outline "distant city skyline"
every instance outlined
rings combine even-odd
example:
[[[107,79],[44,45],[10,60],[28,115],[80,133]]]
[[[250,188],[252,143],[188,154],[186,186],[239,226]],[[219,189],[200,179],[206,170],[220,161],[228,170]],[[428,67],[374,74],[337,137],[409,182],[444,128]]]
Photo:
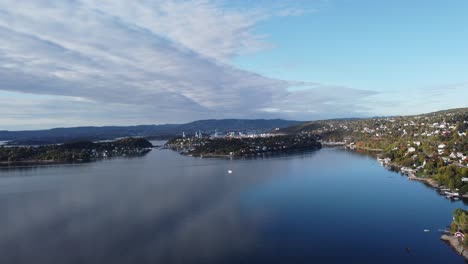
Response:
[[[0,130],[42,129],[56,127],[182,123],[203,119],[244,118],[276,118],[299,120],[419,114],[453,108],[468,107],[468,15],[468,1],[460,0],[446,1],[301,0],[286,1],[272,0],[247,1],[203,0],[159,0],[155,1],[105,0],[97,1],[87,0],[51,2],[43,0],[31,1],[0,0],[0,126]]]

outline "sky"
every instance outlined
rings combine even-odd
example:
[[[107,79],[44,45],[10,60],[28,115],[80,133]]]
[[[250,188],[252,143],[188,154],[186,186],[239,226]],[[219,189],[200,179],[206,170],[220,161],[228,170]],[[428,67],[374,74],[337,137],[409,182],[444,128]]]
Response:
[[[255,1],[239,0],[65,0],[61,1],[35,0],[22,1],[0,0],[0,130],[16,130],[58,127],[179,123],[212,118],[280,118],[300,120],[313,120],[330,118],[417,114],[452,108],[468,107],[468,1],[404,0],[259,0]]]

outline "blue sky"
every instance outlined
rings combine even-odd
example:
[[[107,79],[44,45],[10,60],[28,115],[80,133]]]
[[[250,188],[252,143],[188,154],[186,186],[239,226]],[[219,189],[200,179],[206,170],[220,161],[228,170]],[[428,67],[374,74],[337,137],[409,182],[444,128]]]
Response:
[[[52,4],[44,0],[22,2],[7,0],[0,0],[0,61],[0,129],[31,129],[64,126],[178,123],[207,118],[283,118],[305,120],[344,117],[415,114],[457,107],[467,107],[468,89],[468,2],[463,0],[443,1],[418,1],[300,0],[290,1],[268,0],[249,1],[195,0],[138,0],[66,1]]]
[[[272,19],[259,24],[256,30],[268,35],[268,42],[275,44],[276,48],[260,52],[253,56],[237,57],[236,64],[277,78],[338,83],[370,89],[386,90],[401,87],[421,87],[466,81],[468,51],[467,47],[468,39],[468,1],[400,1],[330,1],[322,5],[314,12],[294,17]]]

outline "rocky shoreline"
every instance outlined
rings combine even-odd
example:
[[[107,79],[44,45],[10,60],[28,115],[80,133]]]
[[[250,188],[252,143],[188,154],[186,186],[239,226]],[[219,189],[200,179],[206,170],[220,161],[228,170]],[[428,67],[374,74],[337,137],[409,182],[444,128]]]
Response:
[[[398,164],[393,163],[388,161],[385,161],[385,159],[381,159],[377,158],[378,161],[385,167],[392,170],[395,170],[407,176],[409,180],[413,180],[421,182],[435,189],[435,190],[439,190],[445,187],[440,185],[439,184],[435,179],[431,178],[420,177],[416,176],[416,175],[412,169],[406,168]],[[463,198],[468,199],[468,195],[459,195],[459,198]]]
[[[409,180],[419,181],[435,189],[435,190],[439,190],[444,187],[439,185],[435,179],[431,178],[424,178],[416,176],[412,171],[406,170],[405,171],[404,167],[390,162],[385,162],[378,159],[380,163],[386,167],[398,168],[398,171],[402,173],[407,176]],[[445,234],[441,236],[441,240],[442,240],[449,244],[459,255],[464,257],[468,263],[468,248],[465,247],[460,239],[454,236]],[[463,195],[458,196],[463,199],[468,199],[468,195]]]
[[[440,188],[439,184],[436,181],[436,180],[428,178],[423,178],[419,177],[412,173],[410,173],[407,175],[409,180],[413,180],[422,182],[427,184],[436,189]]]
[[[424,178],[416,176],[415,174],[411,172],[408,172],[403,174],[407,175],[408,179],[421,182],[439,191],[444,188],[443,186],[439,185],[435,179],[431,178]],[[456,196],[456,199],[460,198],[464,199],[468,199],[468,195],[466,194],[462,195]],[[444,195],[445,194],[439,193],[442,195]],[[454,197],[450,198],[453,199],[453,198]]]
[[[464,247],[460,239],[454,236],[444,235],[442,235],[441,240],[442,240],[448,243],[459,255],[464,257],[467,262],[468,260],[468,249]]]

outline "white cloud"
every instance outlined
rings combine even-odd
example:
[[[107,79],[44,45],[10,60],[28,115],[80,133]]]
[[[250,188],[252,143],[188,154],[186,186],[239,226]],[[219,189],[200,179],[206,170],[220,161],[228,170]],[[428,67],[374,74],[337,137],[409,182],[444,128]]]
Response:
[[[225,7],[222,2],[206,0],[113,1],[109,0],[93,1],[89,0],[52,2],[48,1],[22,1],[0,0],[0,90],[20,93],[55,96],[53,102],[39,98],[33,100],[35,108],[27,113],[17,101],[16,112],[3,117],[0,121],[2,128],[16,127],[9,120],[26,123],[38,117],[38,112],[51,121],[43,126],[73,123],[79,125],[123,124],[173,122],[182,122],[200,118],[247,117],[274,117],[258,109],[279,108],[278,113],[289,113],[306,110],[316,111],[322,102],[313,99],[330,93],[325,86],[299,92],[288,91],[288,87],[297,83],[269,78],[237,68],[229,64],[230,58],[270,46],[260,35],[254,33],[254,27],[260,21],[274,15],[301,15],[301,10],[290,7],[294,12],[281,13],[263,8],[244,10]],[[353,96],[362,93],[354,89],[342,88]],[[303,106],[317,103],[314,110]],[[70,103],[75,97],[85,101]],[[342,98],[344,93],[330,95]],[[5,103],[0,110],[7,108]]]

